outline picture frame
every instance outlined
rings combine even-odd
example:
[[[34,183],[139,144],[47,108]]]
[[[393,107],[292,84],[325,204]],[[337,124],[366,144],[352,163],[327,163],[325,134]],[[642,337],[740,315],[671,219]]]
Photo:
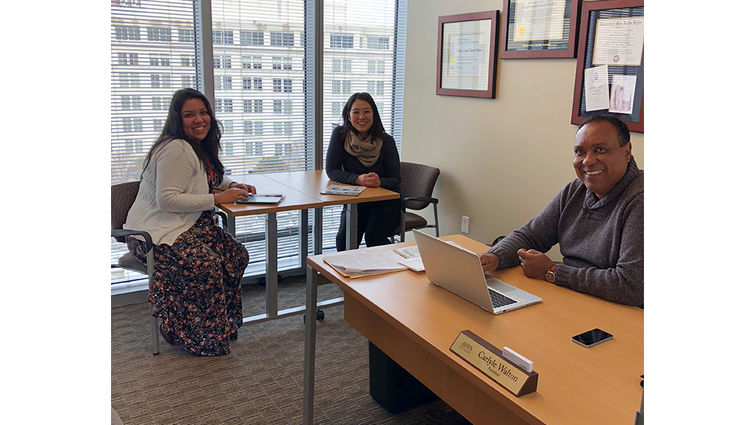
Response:
[[[576,54],[576,40],[579,24],[579,12],[582,0],[503,0],[502,29],[500,36],[499,59],[530,58],[574,58]]]
[[[497,63],[497,46],[499,23],[499,15],[497,10],[445,16],[438,17],[438,34],[436,95],[442,95],[484,98],[494,98]]]
[[[580,125],[591,115],[612,115],[625,122],[631,132],[644,132],[644,0],[603,0],[586,2],[582,6],[581,21],[572,109],[571,124]]]

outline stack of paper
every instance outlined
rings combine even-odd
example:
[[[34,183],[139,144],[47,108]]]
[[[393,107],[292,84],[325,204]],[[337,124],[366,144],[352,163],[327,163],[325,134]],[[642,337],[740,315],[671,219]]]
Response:
[[[409,257],[411,258],[406,258],[400,261],[400,264],[407,266],[410,269],[414,271],[420,272],[426,270],[423,263],[421,257]]]
[[[420,272],[425,270],[425,268],[419,253],[417,245],[413,245],[394,249],[394,252],[404,258],[398,262],[414,271]],[[452,241],[443,241],[449,244],[466,250],[467,249]]]
[[[413,258],[420,257],[419,251],[417,245],[410,245],[412,246],[407,246],[399,248],[394,249],[394,251],[401,256],[408,259]],[[470,251],[468,250],[457,243],[452,241],[442,241],[448,244]]]
[[[413,258],[420,257],[419,251],[417,246],[415,245],[411,245],[413,246],[408,246],[394,249],[394,253],[395,252],[405,258]]]
[[[373,248],[349,250],[323,257],[323,260],[336,270],[339,273],[347,277],[354,278],[368,276],[402,270],[408,268],[398,262],[404,258],[390,250],[383,247],[373,247]]]
[[[326,190],[321,192],[321,194],[344,195],[352,196],[356,196],[360,194],[360,193],[367,188],[364,186],[342,185],[336,184],[332,184],[327,186]]]

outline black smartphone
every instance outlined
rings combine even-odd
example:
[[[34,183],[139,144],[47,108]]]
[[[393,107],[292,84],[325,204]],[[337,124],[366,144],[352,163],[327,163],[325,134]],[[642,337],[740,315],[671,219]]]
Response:
[[[596,328],[594,329],[572,337],[573,341],[588,348],[609,340],[613,338],[613,335],[600,329]]]

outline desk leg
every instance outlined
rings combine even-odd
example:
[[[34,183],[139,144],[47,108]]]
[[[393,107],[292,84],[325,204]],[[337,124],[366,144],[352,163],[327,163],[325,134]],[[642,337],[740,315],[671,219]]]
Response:
[[[268,318],[276,318],[278,314],[278,297],[277,248],[277,220],[276,213],[268,213],[266,221],[266,257],[267,261],[266,268],[266,312]]]
[[[314,237],[314,255],[318,255],[322,254],[323,240],[323,208],[321,207],[319,208],[315,208]]]
[[[227,228],[227,232],[231,235],[235,237],[236,236],[235,227],[235,221],[236,221],[234,216],[230,214],[227,214],[228,219]]]
[[[346,249],[354,249],[358,248],[357,242],[357,227],[358,209],[357,204],[346,204],[347,211],[346,218],[346,232],[345,239],[347,243]]]
[[[300,248],[300,266],[303,270],[306,266],[306,258],[308,254],[308,235],[309,225],[308,221],[309,215],[309,209],[301,209],[300,212],[300,225],[299,232],[300,242],[299,240]]]
[[[314,386],[316,327],[317,293],[316,274],[312,267],[306,266],[306,298],[305,329],[305,354],[304,375],[303,424],[308,425],[313,425]]]

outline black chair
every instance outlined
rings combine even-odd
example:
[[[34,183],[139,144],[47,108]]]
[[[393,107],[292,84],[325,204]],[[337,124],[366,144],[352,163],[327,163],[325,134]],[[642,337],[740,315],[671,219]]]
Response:
[[[438,199],[431,196],[440,172],[438,168],[410,162],[400,162],[400,169],[401,182],[400,186],[402,215],[400,224],[395,234],[400,236],[400,241],[405,242],[405,232],[413,229],[430,228],[435,228],[436,237],[439,236],[438,218],[437,209]],[[433,204],[434,223],[429,224],[425,218],[412,212],[407,211],[407,209],[416,211],[425,209],[429,204]]]
[[[152,239],[148,232],[122,229],[128,213],[137,195],[140,181],[134,181],[111,186],[111,236],[118,242],[125,243],[125,236],[140,235],[145,239],[147,254],[147,264],[141,263],[131,252],[127,252],[118,259],[118,264],[110,267],[117,267],[147,275],[150,286],[151,285],[154,268],[154,255]],[[153,355],[159,354],[159,342],[158,332],[159,319],[153,316],[152,327]],[[228,220],[226,214],[221,211],[214,211],[216,224],[218,224],[218,215],[223,221],[223,227],[227,228]]]
[[[139,185],[139,181],[134,181],[111,186],[111,236],[118,242],[125,243],[125,237],[132,235],[140,235],[145,239],[147,254],[147,264],[141,263],[132,253],[128,252],[120,257],[117,265],[111,265],[111,267],[119,267],[128,270],[147,275],[151,285],[154,268],[154,255],[152,239],[148,232],[122,229],[126,220],[128,212],[132,205],[138,192]],[[152,326],[153,355],[159,354],[158,319],[153,317]]]

